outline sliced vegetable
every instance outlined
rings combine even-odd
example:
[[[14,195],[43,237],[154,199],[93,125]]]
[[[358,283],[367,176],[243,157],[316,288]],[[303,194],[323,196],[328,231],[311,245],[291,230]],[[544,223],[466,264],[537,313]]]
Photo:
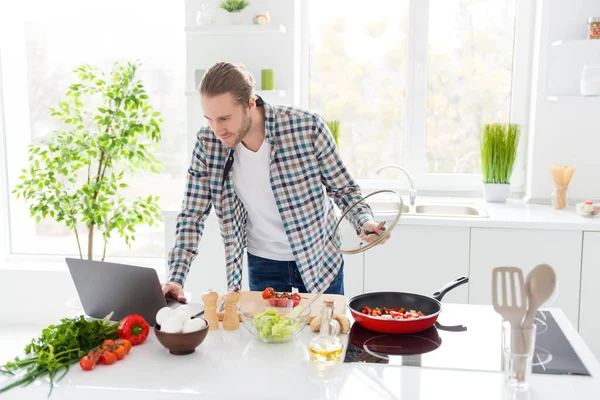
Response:
[[[292,324],[291,319],[285,316],[280,315],[276,309],[272,308],[269,308],[263,312],[253,317],[253,323],[258,332],[261,337],[271,340],[283,340],[293,335],[295,331],[302,327],[301,321],[297,320]]]
[[[389,308],[385,307],[381,308],[377,307],[373,309],[365,305],[361,311],[361,312],[370,316],[375,317],[387,318],[398,319],[415,319],[425,316],[421,311],[410,310],[406,312],[404,308]]]
[[[287,307],[291,304],[294,308],[300,303],[301,299],[300,295],[297,293],[279,292],[275,292],[270,286],[263,291],[262,296],[263,299],[268,300],[269,304],[273,307]]]
[[[133,346],[144,343],[148,336],[150,328],[150,326],[142,316],[137,314],[131,314],[122,319],[118,328],[117,331],[119,338],[129,340]]]

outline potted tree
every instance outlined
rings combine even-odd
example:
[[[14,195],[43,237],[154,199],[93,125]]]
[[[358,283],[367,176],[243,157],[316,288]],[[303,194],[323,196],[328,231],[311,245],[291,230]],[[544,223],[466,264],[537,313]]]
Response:
[[[222,0],[220,3],[220,8],[224,9],[225,11],[229,13],[231,23],[236,25],[241,24],[242,18],[241,13],[250,3],[246,0]]]
[[[510,187],[510,180],[514,167],[517,152],[520,133],[520,127],[515,124],[508,124],[492,123],[484,125],[480,146],[484,193],[486,201],[491,202],[505,202],[508,196]]]
[[[162,219],[156,197],[151,195],[137,198],[129,198],[121,193],[126,186],[124,173],[145,170],[157,172],[161,169],[156,156],[156,146],[161,137],[160,126],[162,120],[149,103],[149,98],[142,82],[138,76],[139,63],[116,64],[108,76],[88,64],[74,70],[78,80],[69,87],[64,100],[58,102],[58,107],[50,109],[52,115],[63,121],[62,128],[40,143],[29,145],[29,167],[25,168],[13,193],[30,203],[30,213],[39,223],[42,218],[50,218],[65,225],[74,232],[80,259],[85,257],[91,261],[94,257],[94,236],[97,232],[103,237],[102,262],[106,256],[106,248],[110,238],[115,232],[125,239],[128,246],[135,240],[136,224],[156,225]],[[87,231],[87,252],[82,249],[81,230]]]

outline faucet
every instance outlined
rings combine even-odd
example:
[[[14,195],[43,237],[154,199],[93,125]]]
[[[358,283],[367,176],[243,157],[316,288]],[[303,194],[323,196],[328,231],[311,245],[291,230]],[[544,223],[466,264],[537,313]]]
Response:
[[[413,206],[415,205],[416,196],[417,194],[417,190],[415,189],[414,182],[409,172],[404,168],[398,165],[394,164],[387,164],[389,165],[384,165],[377,168],[376,173],[378,174],[383,170],[387,168],[394,168],[399,170],[403,172],[406,176],[408,180],[410,185],[409,194],[410,205]]]

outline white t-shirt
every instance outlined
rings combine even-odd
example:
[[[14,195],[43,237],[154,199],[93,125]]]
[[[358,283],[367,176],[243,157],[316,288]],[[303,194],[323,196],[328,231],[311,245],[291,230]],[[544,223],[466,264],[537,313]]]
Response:
[[[235,146],[234,159],[232,170],[233,184],[237,195],[243,204],[248,214],[246,229],[247,237],[247,249],[249,253],[264,258],[281,261],[291,261],[295,259],[285,232],[282,221],[272,190],[270,180],[270,157],[271,147],[268,141],[264,141],[256,153],[248,149],[241,143]]]

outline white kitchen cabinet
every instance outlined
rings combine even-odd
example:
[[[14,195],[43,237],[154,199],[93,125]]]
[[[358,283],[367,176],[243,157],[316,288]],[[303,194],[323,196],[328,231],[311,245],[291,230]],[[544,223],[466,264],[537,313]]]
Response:
[[[584,244],[582,264],[581,289],[579,328],[579,333],[598,359],[600,359],[600,320],[598,317],[598,310],[600,310],[600,298],[599,294],[600,284],[600,232],[584,232]]]
[[[345,296],[349,298],[356,295],[364,293],[364,283],[363,279],[364,269],[364,253],[363,253],[349,255],[345,254],[343,255],[344,261],[344,278]],[[356,235],[356,231],[345,219],[341,224],[340,230],[343,237],[346,237]]]
[[[578,328],[580,276],[581,266],[582,232],[577,231],[512,229],[471,228],[471,248],[469,304],[491,304],[492,268],[499,266],[515,266],[521,268],[525,275],[537,264],[546,263],[552,266],[556,271],[559,288],[558,295],[549,306],[562,309],[575,327]]]
[[[461,276],[468,276],[469,268],[469,227],[426,226],[404,225],[399,224],[394,230],[391,237],[385,244],[376,246],[365,252],[365,292],[380,291],[395,291],[412,292],[430,296],[440,288],[449,282]],[[451,291],[443,298],[443,302],[467,304],[470,282]]]

